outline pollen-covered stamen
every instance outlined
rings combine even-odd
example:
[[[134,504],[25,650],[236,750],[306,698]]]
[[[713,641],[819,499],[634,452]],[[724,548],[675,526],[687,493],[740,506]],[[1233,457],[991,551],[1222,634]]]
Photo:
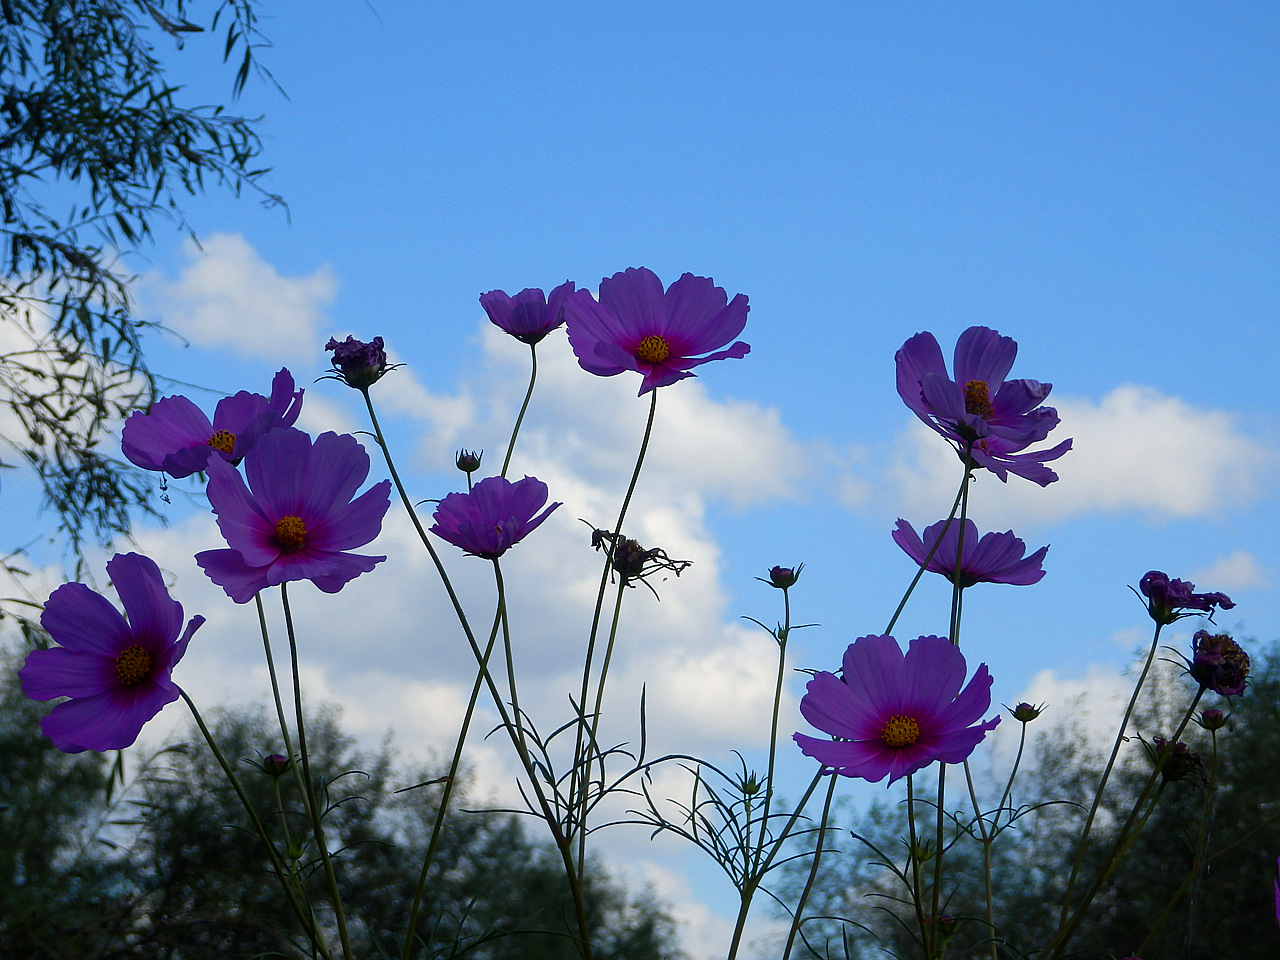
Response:
[[[887,746],[893,748],[900,748],[910,746],[917,742],[920,736],[920,731],[917,723],[913,718],[903,715],[893,715],[885,724],[881,733],[881,740]]]
[[[648,363],[659,363],[667,359],[670,354],[670,345],[666,339],[657,335],[651,335],[644,338],[636,349],[635,355],[638,360]]]
[[[132,644],[115,658],[115,668],[117,676],[121,684],[131,687],[139,684],[150,676],[153,664],[153,657],[147,649],[138,644]]]
[[[281,547],[287,550],[296,550],[302,547],[306,541],[307,529],[303,520],[295,515],[288,515],[281,518],[276,525],[276,540]]]
[[[964,387],[965,410],[968,414],[975,415],[987,420],[992,419],[994,412],[993,407],[989,394],[988,382],[981,380],[969,380]]]
[[[230,456],[234,450],[235,440],[235,436],[230,431],[224,430],[218,430],[208,439],[208,445]]]

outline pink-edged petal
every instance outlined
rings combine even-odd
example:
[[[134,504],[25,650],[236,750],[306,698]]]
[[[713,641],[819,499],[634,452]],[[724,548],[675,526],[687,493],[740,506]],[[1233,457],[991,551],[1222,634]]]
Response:
[[[662,283],[654,273],[645,267],[627,269],[601,281],[598,295],[601,306],[616,318],[621,328],[637,340],[649,335],[663,332],[666,320],[666,303]]]
[[[311,438],[304,432],[290,428],[270,431],[262,436],[244,462],[245,477],[255,500],[260,504],[262,513],[274,523],[283,516],[301,516],[302,502],[301,494],[310,465]]]
[[[157,684],[142,684],[136,694],[115,690],[95,696],[71,700],[58,705],[40,723],[41,728],[60,750],[71,753],[92,750],[102,752],[123,749],[134,743],[143,725],[155,716],[164,705],[178,698],[178,691],[170,682],[162,686]]]
[[[844,682],[829,672],[819,672],[810,679],[800,705],[800,712],[811,725],[827,734],[850,740],[860,740],[879,736],[883,723],[864,701],[859,700]]]
[[[208,498],[217,518],[218,527],[231,548],[243,555],[247,565],[260,567],[271,563],[282,551],[275,537],[275,522],[268,518],[235,469],[225,462],[213,461],[209,466]]]
[[[870,635],[859,638],[847,649],[843,659],[843,680],[859,699],[869,705],[869,710],[880,717],[903,712],[903,687],[902,680],[904,656],[896,640],[892,636]]]
[[[989,708],[991,700],[990,695],[993,680],[988,671],[986,664],[980,664],[970,681],[953,701],[942,710],[936,714],[930,726],[930,732],[936,735],[964,728],[976,723]]]
[[[208,419],[192,401],[182,396],[164,397],[151,406],[149,413],[136,412],[130,415],[122,430],[122,452],[134,465],[151,470],[166,470],[165,459],[179,451],[192,446],[203,446],[206,459],[209,451],[208,442],[214,430]]]
[[[106,692],[118,685],[114,658],[59,647],[42,650],[34,650],[27,655],[24,665],[19,671],[19,678],[24,693],[33,699],[42,701],[62,697],[90,697]]]
[[[962,388],[967,382],[976,380],[987,383],[991,394],[996,393],[1010,371],[1017,354],[1017,343],[1011,338],[1002,336],[987,327],[976,326],[966,329],[958,338],[954,355],[955,380]]]
[[[141,643],[154,653],[171,643],[181,630],[183,614],[182,605],[170,597],[159,568],[153,560],[138,553],[116,554],[105,566],[124,607],[134,640]]]
[[[316,437],[307,455],[307,470],[301,480],[298,493],[300,503],[306,505],[310,517],[326,514],[337,506],[347,504],[367,478],[370,466],[368,454],[354,436],[326,432]]]
[[[123,616],[110,602],[82,583],[66,583],[54,590],[46,602],[40,619],[43,627],[60,645],[70,650],[94,653],[114,659],[129,643],[130,632]]]
[[[959,692],[967,669],[964,656],[948,639],[936,636],[924,636],[911,641],[903,662],[904,712],[923,725],[929,718],[940,714]]]
[[[322,523],[308,526],[308,543],[317,549],[329,551],[340,551],[362,546],[376,538],[381,531],[382,522],[389,507],[391,482],[385,479],[348,504],[335,507]]]
[[[938,738],[934,748],[938,759],[946,763],[961,763],[969,757],[978,744],[984,739],[986,734],[995,728],[1001,722],[1001,717],[997,716],[981,724],[952,731]]]
[[[247,564],[240,553],[233,549],[216,549],[195,554],[195,560],[214,583],[221,587],[235,603],[246,603],[256,594],[269,585],[266,576],[267,567],[254,567]]]

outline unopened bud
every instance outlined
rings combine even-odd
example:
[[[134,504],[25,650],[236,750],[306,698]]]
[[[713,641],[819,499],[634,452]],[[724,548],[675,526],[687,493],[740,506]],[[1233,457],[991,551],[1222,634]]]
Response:
[[[456,458],[456,464],[457,468],[465,473],[470,474],[475,472],[480,469],[483,452],[468,451],[464,449],[458,452]]]
[[[1010,711],[1015,720],[1025,724],[1034,720],[1039,717],[1044,708],[1044,704],[1036,706],[1026,702],[1020,702]]]
[[[283,755],[277,754],[273,754],[264,758],[261,765],[264,772],[272,777],[277,778],[287,772],[290,766],[290,759]]]

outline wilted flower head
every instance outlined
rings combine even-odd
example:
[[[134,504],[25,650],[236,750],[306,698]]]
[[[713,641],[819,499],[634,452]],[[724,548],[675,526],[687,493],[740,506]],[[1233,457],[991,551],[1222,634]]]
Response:
[[[1058,478],[1044,463],[1064,455],[1073,443],[1068,439],[1045,451],[1020,452],[1043,439],[1060,422],[1055,409],[1039,405],[1050,392],[1051,384],[1026,379],[1005,381],[1018,351],[1016,341],[987,328],[975,326],[961,333],[954,352],[955,380],[950,379],[939,344],[931,333],[919,333],[907,341],[895,356],[898,392],[906,404],[925,424],[956,444],[960,453],[968,450],[973,462],[1006,481],[1009,471],[1044,486]]]
[[[324,349],[332,352],[332,378],[341,380],[354,389],[365,390],[396,365],[388,364],[383,338],[379,336],[367,343],[349,336],[342,342],[331,337]]]
[[[803,752],[839,774],[876,782],[888,775],[890,783],[937,760],[956,764],[966,759],[981,740],[1000,722],[1000,716],[979,723],[990,704],[991,677],[983,663],[962,692],[961,688],[967,668],[963,653],[945,637],[927,636],[912,640],[905,657],[893,636],[861,636],[844,652],[842,679],[829,672],[817,672],[809,682],[799,709],[812,725],[840,740],[822,740],[799,733],[793,735]]]
[[[1152,746],[1148,751],[1154,763],[1159,763],[1166,755],[1160,770],[1163,781],[1167,783],[1181,780],[1193,775],[1197,779],[1203,780],[1205,776],[1204,765],[1199,755],[1191,751],[1189,747],[1181,741],[1171,744],[1165,738],[1157,736],[1153,738]]]
[[[566,298],[575,291],[575,284],[569,280],[552,290],[550,295],[545,295],[540,288],[528,288],[511,297],[501,290],[493,290],[480,296],[480,302],[491,322],[516,339],[531,345],[536,344],[553,330],[565,322],[564,306]]]
[[[654,573],[663,570],[679,575],[692,565],[692,561],[672,559],[661,547],[645,548],[638,541],[597,528],[592,529],[591,542],[594,549],[606,551],[612,569],[621,579],[624,584],[633,585],[638,581],[643,582],[653,592],[653,588],[645,579]]]
[[[979,582],[1031,585],[1044,577],[1042,562],[1048,551],[1047,545],[1025,557],[1026,544],[1012,532],[979,534],[976,525],[970,520],[963,521],[964,534],[962,548],[960,541],[961,522],[957,520],[936,522],[925,529],[922,538],[906,520],[899,519],[892,534],[894,540],[919,566],[929,557],[926,569],[955,581],[957,548],[962,549],[959,586],[967,587]],[[941,541],[934,550],[940,535]]]
[[[1202,686],[1224,696],[1236,696],[1244,691],[1250,669],[1250,659],[1240,646],[1226,633],[1212,634],[1200,629],[1193,636],[1192,645],[1193,655],[1189,668],[1190,675]]]
[[[453,492],[441,500],[433,515],[434,523],[430,530],[438,536],[468,553],[487,559],[496,559],[534,530],[561,504],[557,501],[538,513],[548,499],[548,486],[537,478],[527,476],[513,483],[502,477],[489,477],[480,481],[467,493]]]
[[[41,721],[41,728],[60,751],[69,752],[121,750],[133,744],[144,724],[180,695],[170,673],[185,652],[190,638],[205,620],[200,615],[190,619],[183,630],[183,607],[169,596],[157,564],[143,555],[131,553],[117,555],[105,566],[127,614],[127,621],[108,600],[81,583],[67,583],[54,590],[46,602],[40,622],[59,647],[30,652],[19,675],[24,692],[37,701],[69,696]]]
[[[1211,620],[1214,608],[1231,609],[1236,605],[1225,594],[1218,592],[1195,594],[1193,582],[1171,579],[1165,573],[1153,570],[1142,576],[1139,586],[1141,593],[1147,600],[1149,614],[1159,624],[1168,625],[1183,617],[1204,614]]]
[[[236,463],[244,457],[262,435],[275,428],[292,426],[299,415],[304,391],[294,389],[294,381],[288,369],[282,369],[274,376],[270,398],[244,391],[218,401],[212,423],[192,401],[183,396],[165,397],[155,403],[147,413],[137,412],[130,415],[122,430],[122,452],[134,464],[144,469],[160,471],[179,479],[205,470],[212,456]]]
[[[746,295],[739,294],[729,303],[725,290],[709,279],[685,273],[664,292],[662,283],[650,269],[633,267],[601,281],[598,302],[586,290],[578,290],[565,300],[568,339],[582,368],[598,376],[612,376],[631,369],[644,375],[639,395],[693,375],[692,368],[712,360],[746,357],[751,347],[740,340],[721,350],[743,330],[749,308]]]
[[[369,456],[353,436],[327,432],[314,439],[300,430],[277,430],[263,437],[245,462],[246,481],[226,463],[210,462],[207,494],[229,548],[204,551],[194,557],[209,577],[237,603],[245,603],[267,586],[303,579],[311,580],[322,592],[335,593],[357,576],[370,571],[387,557],[362,555],[346,552],[376,538],[389,505],[390,481],[382,481],[352,500],[369,473]]]

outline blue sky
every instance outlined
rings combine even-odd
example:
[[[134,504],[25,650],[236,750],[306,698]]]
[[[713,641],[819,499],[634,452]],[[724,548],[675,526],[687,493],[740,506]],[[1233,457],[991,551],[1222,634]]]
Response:
[[[271,190],[288,199],[290,216],[217,195],[190,204],[203,255],[164,231],[140,269],[139,302],[185,338],[153,337],[155,367],[216,391],[263,390],[282,363],[310,382],[326,367],[319,347],[329,335],[383,336],[405,367],[378,386],[420,497],[440,497],[461,480],[449,465],[458,445],[497,450],[524,385],[524,350],[485,330],[478,294],[574,281],[589,288],[624,267],[647,265],[668,283],[688,270],[750,297],[749,358],[708,365],[660,398],[667,436],[640,488],[638,523],[674,555],[696,559],[695,572],[661,586],[662,605],[636,595],[635,654],[622,657],[616,707],[628,714],[645,668],[668,674],[669,734],[683,729],[712,755],[759,739],[732,726],[758,716],[755,689],[767,684],[769,649],[741,631],[739,615],[775,619],[774,596],[753,579],[775,563],[806,562],[796,612],[823,627],[797,635],[797,666],[831,667],[852,637],[881,630],[913,570],[887,536],[898,515],[922,526],[946,514],[955,464],[940,439],[920,432],[894,392],[893,353],[914,332],[933,330],[946,351],[967,325],[990,325],[1021,344],[1013,375],[1048,380],[1074,450],[1047,491],[983,476],[974,493],[978,523],[1051,546],[1040,586],[970,591],[964,647],[996,675],[995,699],[1105,692],[1147,630],[1128,585],[1153,566],[1232,594],[1240,605],[1219,622],[1265,641],[1280,635],[1276,534],[1277,188],[1280,171],[1280,11],[1273,4],[859,4],[365,3],[329,1],[269,10],[263,58],[287,94],[253,83],[238,108],[261,116]],[[312,677],[372,739],[392,723],[406,748],[443,742],[466,661],[440,647],[415,655],[413,618],[438,616],[402,530],[389,529],[380,545],[396,570],[353,596],[388,607],[375,616],[390,651],[380,656],[356,630],[314,640]],[[516,468],[539,473],[567,505],[544,550],[573,551],[578,516],[611,513],[645,414],[634,377],[599,383],[575,368],[561,333],[539,349],[549,366]],[[185,603],[219,603],[188,557],[216,533],[200,512],[176,498],[168,531],[143,529],[139,542],[169,558]],[[530,542],[524,564],[530,634],[577,613],[575,559],[547,579]],[[226,640],[189,681],[211,697],[261,695],[232,677],[252,663],[253,647]],[[193,37],[178,64],[198,96],[223,101],[230,86],[212,38]],[[362,427],[353,399],[331,382],[308,385],[308,429]],[[552,713],[574,646],[530,643],[531,676]],[[928,582],[898,636],[944,631],[945,591]],[[695,954],[718,931],[716,894],[685,928]],[[684,862],[664,851],[647,877],[676,898]],[[316,631],[332,625],[345,603],[317,599]],[[680,701],[721,690],[723,717]],[[477,760],[494,784],[505,781],[496,749]],[[202,611],[233,634],[245,610]],[[643,846],[620,840],[620,856],[644,858]]]

